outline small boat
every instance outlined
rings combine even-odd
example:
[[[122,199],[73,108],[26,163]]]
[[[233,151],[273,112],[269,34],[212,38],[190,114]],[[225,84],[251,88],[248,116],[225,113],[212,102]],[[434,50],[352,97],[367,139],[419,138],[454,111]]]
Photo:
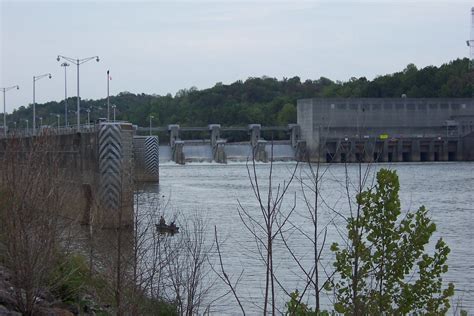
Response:
[[[161,233],[167,233],[172,235],[179,232],[179,227],[178,227],[173,223],[169,225],[168,225],[164,223],[158,223],[160,224],[156,224],[156,229]]]

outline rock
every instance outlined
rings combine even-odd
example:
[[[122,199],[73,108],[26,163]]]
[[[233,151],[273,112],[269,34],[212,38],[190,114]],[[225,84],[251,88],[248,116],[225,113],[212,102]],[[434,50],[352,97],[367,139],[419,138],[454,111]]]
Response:
[[[79,309],[76,305],[68,304],[63,302],[59,302],[54,304],[50,307],[66,310],[70,312],[75,315],[78,315],[79,313]]]
[[[71,312],[65,309],[55,307],[53,308],[39,308],[39,309],[35,311],[34,315],[37,316],[73,316],[75,315]]]
[[[0,316],[22,316],[22,314],[18,312],[10,310],[3,305],[0,305]]]
[[[2,305],[11,310],[15,309],[16,305],[16,301],[12,295],[8,292],[5,290],[0,288],[0,305]]]

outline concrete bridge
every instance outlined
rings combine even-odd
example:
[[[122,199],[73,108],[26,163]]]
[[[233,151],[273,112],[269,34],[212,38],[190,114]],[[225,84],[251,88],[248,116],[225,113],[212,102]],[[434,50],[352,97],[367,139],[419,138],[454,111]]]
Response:
[[[141,127],[136,128],[138,133],[145,133],[149,134],[161,132],[167,132],[170,140],[168,144],[164,144],[160,145],[160,162],[171,161],[180,164],[192,161],[204,161],[222,163],[230,161],[253,159],[264,162],[271,160],[277,161],[294,160],[302,160],[305,153],[305,142],[300,140],[300,127],[296,124],[290,124],[287,126],[262,126],[259,124],[250,124],[246,126],[232,127],[223,127],[219,124],[211,124],[205,127],[181,127],[178,125],[169,125],[165,127],[146,128]],[[249,140],[237,142],[230,142],[226,139],[221,137],[222,133],[237,133],[245,132]],[[287,139],[271,141],[263,139],[262,132],[275,132],[284,133]],[[187,132],[208,133],[208,136],[200,139],[182,139],[181,135]]]
[[[34,149],[41,152],[39,154],[55,156],[53,168],[63,170],[72,194],[80,195],[79,202],[82,222],[89,223],[92,217],[99,226],[106,228],[126,226],[133,224],[133,193],[140,182],[159,182],[158,136],[137,136],[132,124],[124,122],[104,123],[82,127],[78,133],[76,129],[62,129],[38,130],[35,136],[25,133],[17,133],[10,131],[9,135],[0,139],[0,160],[13,152],[19,163],[35,163],[27,160],[28,154]]]
[[[27,160],[27,154],[39,149],[39,154],[54,156],[55,165],[50,167],[63,170],[72,194],[79,196],[78,210],[83,223],[89,224],[94,217],[94,223],[104,228],[113,228],[132,225],[134,220],[133,194],[141,182],[159,182],[159,162],[168,160],[183,164],[187,161],[214,161],[222,164],[233,159],[254,159],[266,162],[272,157],[276,160],[288,160],[301,159],[304,154],[304,143],[299,140],[300,129],[296,124],[285,127],[262,127],[258,124],[252,124],[245,127],[236,127],[222,128],[217,124],[212,124],[206,127],[191,127],[181,128],[177,125],[151,129],[151,133],[165,131],[169,133],[170,144],[160,146],[157,136],[139,136],[140,132],[150,133],[150,129],[137,127],[127,122],[102,122],[95,125],[86,125],[81,127],[79,132],[74,128],[39,129],[34,134],[23,130],[10,130],[5,138],[0,136],[0,160],[13,152],[18,163],[35,163]],[[222,130],[229,131],[248,132],[249,141],[230,144],[219,135]],[[288,132],[288,140],[268,142],[261,138],[261,130]],[[181,140],[180,131],[209,132],[209,138],[197,140]],[[38,142],[47,147],[37,147]]]

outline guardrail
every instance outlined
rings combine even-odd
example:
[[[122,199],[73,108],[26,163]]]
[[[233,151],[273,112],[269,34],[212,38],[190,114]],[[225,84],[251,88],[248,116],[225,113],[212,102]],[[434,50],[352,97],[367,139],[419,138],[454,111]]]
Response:
[[[0,138],[11,138],[26,137],[46,135],[58,135],[73,134],[78,132],[76,125],[70,125],[72,126],[56,128],[58,127],[41,127],[36,129],[36,133],[33,132],[33,129],[26,129],[22,128],[10,129],[7,130],[7,134],[6,136],[2,133],[0,136]],[[79,132],[84,133],[91,133],[96,131],[96,125],[90,124],[84,124],[79,127]]]

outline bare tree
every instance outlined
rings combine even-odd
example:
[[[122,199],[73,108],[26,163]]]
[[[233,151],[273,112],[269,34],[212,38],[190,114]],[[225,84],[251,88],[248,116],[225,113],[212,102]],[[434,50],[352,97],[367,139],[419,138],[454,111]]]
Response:
[[[167,262],[166,267],[168,271],[168,279],[173,290],[178,308],[180,314],[189,316],[198,313],[205,299],[208,298],[214,283],[211,274],[212,271],[209,264],[209,255],[213,248],[213,244],[206,241],[206,236],[205,232],[207,228],[202,218],[196,216],[181,223],[180,233],[176,235],[177,239],[165,244],[164,250]]]
[[[273,145],[272,145],[269,171],[266,186],[268,186],[266,191],[262,188],[257,171],[255,159],[255,149],[251,164],[247,161],[247,171],[252,191],[257,203],[260,216],[257,216],[248,209],[244,207],[240,201],[238,201],[238,210],[239,216],[245,228],[249,231],[255,242],[258,253],[265,266],[265,282],[263,308],[263,313],[267,314],[270,304],[270,310],[274,316],[276,312],[275,291],[275,283],[278,282],[275,276],[274,269],[274,251],[273,246],[275,238],[279,235],[281,231],[285,226],[296,207],[296,194],[293,198],[293,202],[286,210],[283,203],[291,184],[294,179],[298,165],[297,163],[292,171],[288,181],[274,186],[273,179]]]
[[[12,283],[14,287],[18,308],[24,313],[28,315],[33,313],[35,309],[35,301],[41,291],[48,287],[47,278],[53,267],[56,252],[67,244],[71,235],[67,231],[71,220],[77,222],[78,218],[68,218],[67,214],[74,214],[72,210],[77,203],[77,197],[72,190],[71,178],[65,176],[64,170],[60,168],[61,150],[48,135],[34,138],[12,138],[3,140],[4,148],[1,159],[0,194],[0,242],[2,249],[1,256],[5,264],[12,272]]]

